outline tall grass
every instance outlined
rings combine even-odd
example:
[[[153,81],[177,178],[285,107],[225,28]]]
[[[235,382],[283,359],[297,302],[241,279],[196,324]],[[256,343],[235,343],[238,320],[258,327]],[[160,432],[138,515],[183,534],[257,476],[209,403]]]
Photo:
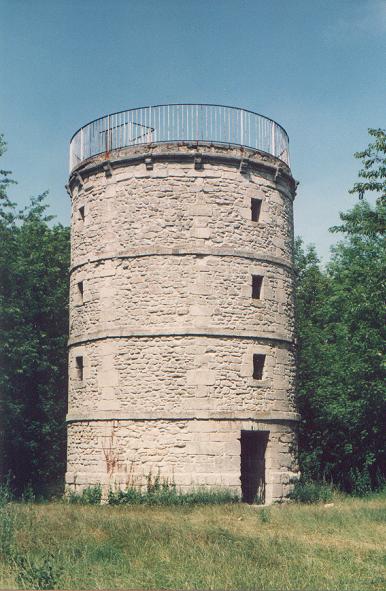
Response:
[[[126,588],[147,589],[276,589],[367,590],[382,591],[386,585],[382,543],[386,537],[386,494],[379,494],[363,499],[334,496],[334,506],[290,504],[262,508],[240,504],[179,506],[137,505],[105,505],[99,506],[63,503],[8,503],[7,507],[13,512],[13,547],[18,556],[26,557],[23,565],[8,560],[6,555],[0,555],[0,588],[44,587],[50,578],[51,588],[80,589]]]

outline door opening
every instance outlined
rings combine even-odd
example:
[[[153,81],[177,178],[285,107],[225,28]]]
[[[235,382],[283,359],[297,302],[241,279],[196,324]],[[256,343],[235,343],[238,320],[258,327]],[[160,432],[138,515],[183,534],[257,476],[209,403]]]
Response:
[[[265,456],[268,440],[269,432],[259,431],[246,431],[242,430],[240,439],[241,445],[241,478],[242,501],[250,504],[255,502],[263,504],[265,501]]]

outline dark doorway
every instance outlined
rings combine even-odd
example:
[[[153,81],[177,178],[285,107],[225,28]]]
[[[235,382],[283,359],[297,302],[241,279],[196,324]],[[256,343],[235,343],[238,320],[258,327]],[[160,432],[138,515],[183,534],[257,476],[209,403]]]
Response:
[[[261,431],[241,431],[241,478],[242,500],[247,503],[265,503],[265,456],[268,440],[269,433]]]

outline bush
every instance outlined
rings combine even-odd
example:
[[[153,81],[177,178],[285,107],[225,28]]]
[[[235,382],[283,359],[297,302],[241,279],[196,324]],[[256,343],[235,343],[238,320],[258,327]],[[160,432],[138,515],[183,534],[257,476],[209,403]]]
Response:
[[[331,486],[324,482],[322,482],[301,479],[299,480],[295,481],[293,491],[287,496],[296,502],[309,504],[323,502],[327,502],[331,500],[333,495],[333,490]]]

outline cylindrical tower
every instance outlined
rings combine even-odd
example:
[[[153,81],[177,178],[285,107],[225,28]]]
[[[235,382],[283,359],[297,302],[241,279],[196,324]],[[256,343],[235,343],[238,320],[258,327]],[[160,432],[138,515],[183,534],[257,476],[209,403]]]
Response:
[[[284,130],[271,120],[245,110],[211,105],[164,105],[127,111],[101,118],[80,129],[71,139],[69,192],[72,200],[72,254],[70,303],[68,449],[67,486],[78,490],[97,483],[107,486],[143,486],[149,473],[171,481],[184,490],[200,487],[233,489],[247,501],[257,498],[266,503],[285,497],[297,472],[295,455],[297,414],[294,402],[295,377],[293,275],[293,201],[296,187],[288,163],[288,139]]]

